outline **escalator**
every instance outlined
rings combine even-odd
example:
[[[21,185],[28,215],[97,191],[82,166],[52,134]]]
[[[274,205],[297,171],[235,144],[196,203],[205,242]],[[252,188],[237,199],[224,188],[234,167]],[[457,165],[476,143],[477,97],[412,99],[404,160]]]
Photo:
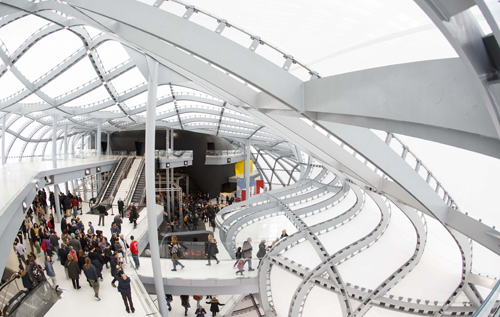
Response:
[[[132,203],[139,208],[141,205],[144,194],[145,184],[146,179],[145,176],[145,165],[143,165],[138,179],[135,187],[133,191],[132,197],[130,202]]]
[[[91,210],[95,213],[95,207],[101,203],[105,206],[110,208],[112,201],[121,182],[126,176],[132,164],[136,157],[122,157],[119,161],[114,169],[113,169],[107,182],[104,183],[96,199],[91,202]]]

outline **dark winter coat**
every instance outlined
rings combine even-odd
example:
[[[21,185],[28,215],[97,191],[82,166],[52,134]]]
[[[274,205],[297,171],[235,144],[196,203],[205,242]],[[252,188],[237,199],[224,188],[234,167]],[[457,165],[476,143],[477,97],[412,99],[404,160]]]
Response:
[[[68,267],[68,275],[70,278],[71,279],[79,279],[79,276],[81,272],[77,261],[67,260],[65,266],[67,269]]]
[[[265,243],[261,242],[259,245],[259,250],[257,254],[257,258],[261,259],[265,256],[266,252],[266,248]]]
[[[98,274],[96,269],[94,265],[92,264],[91,264],[89,269],[87,270],[84,264],[83,270],[85,275],[88,280],[91,280],[96,281],[98,278]]]
[[[209,258],[214,256],[218,253],[217,244],[209,241],[208,240],[205,244],[205,255],[209,256],[207,257]]]
[[[226,304],[221,304],[217,299],[213,299],[209,302],[205,302],[208,304],[211,304],[210,311],[213,313],[218,313],[219,311],[219,306],[223,306]]]

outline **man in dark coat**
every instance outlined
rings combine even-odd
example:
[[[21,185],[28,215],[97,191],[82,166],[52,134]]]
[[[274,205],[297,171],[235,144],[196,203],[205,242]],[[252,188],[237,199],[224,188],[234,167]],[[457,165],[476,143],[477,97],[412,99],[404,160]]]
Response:
[[[105,226],[104,219],[105,221],[106,209],[101,203],[100,203],[97,208],[97,209],[99,213],[99,221],[98,225],[101,226],[101,219],[102,221],[102,226]]]
[[[131,309],[133,314],[135,311],[135,309],[133,305],[131,294],[131,288],[130,284],[131,280],[130,279],[124,272],[121,267],[117,267],[116,277],[118,281],[119,285],[118,286],[118,290],[121,294],[126,308],[126,310],[129,314]],[[129,307],[129,303],[130,305],[130,310]]]
[[[61,232],[65,232],[63,231],[68,229],[67,226],[67,219],[66,221],[67,216],[64,214],[61,220]]]
[[[124,203],[120,197],[117,203],[119,212],[119,213],[123,219],[124,215]]]

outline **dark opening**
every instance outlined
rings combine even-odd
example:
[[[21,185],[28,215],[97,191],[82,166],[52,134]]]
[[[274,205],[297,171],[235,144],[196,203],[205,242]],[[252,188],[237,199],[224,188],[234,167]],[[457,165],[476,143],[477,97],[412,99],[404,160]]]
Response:
[[[207,150],[215,150],[215,143],[213,142],[207,142]]]

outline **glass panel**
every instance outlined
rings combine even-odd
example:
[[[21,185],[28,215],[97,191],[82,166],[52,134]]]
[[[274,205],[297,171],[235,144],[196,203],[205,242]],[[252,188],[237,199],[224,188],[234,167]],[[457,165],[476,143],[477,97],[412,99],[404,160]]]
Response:
[[[142,74],[137,68],[134,68],[116,78],[111,81],[112,85],[115,87],[116,91],[120,94],[125,91],[138,85],[147,83]]]
[[[0,28],[0,39],[6,46],[10,55],[31,35],[37,30],[42,27],[48,24],[47,20],[41,18],[33,15],[29,15],[14,21]]]
[[[4,75],[0,77],[0,87],[2,87],[2,89],[0,89],[0,100],[4,99],[16,93],[17,93],[26,88],[15,76],[11,71],[7,71]]]
[[[32,93],[27,97],[23,99],[20,103],[29,104],[41,103],[45,103],[45,101],[39,97],[34,93]]]
[[[84,95],[69,102],[64,104],[64,106],[71,107],[82,107],[87,105],[108,99],[110,99],[109,93],[107,91],[103,86],[101,86]]]
[[[76,64],[45,86],[41,90],[48,95],[54,98],[64,93],[66,93],[91,81],[97,78],[97,75],[89,59],[85,57]]]
[[[81,48],[82,44],[81,40],[74,34],[67,30],[62,29],[45,37],[35,44],[16,62],[16,66],[29,81],[33,82]],[[64,42],[64,46],[60,44]]]
[[[111,41],[107,41],[97,47],[96,52],[97,50],[99,58],[105,70],[108,71],[114,67],[130,59],[129,55],[127,54],[125,50],[119,42]]]
[[[140,94],[130,98],[125,101],[125,104],[131,109],[133,109],[140,105],[142,105],[146,103],[147,101],[147,91]]]

